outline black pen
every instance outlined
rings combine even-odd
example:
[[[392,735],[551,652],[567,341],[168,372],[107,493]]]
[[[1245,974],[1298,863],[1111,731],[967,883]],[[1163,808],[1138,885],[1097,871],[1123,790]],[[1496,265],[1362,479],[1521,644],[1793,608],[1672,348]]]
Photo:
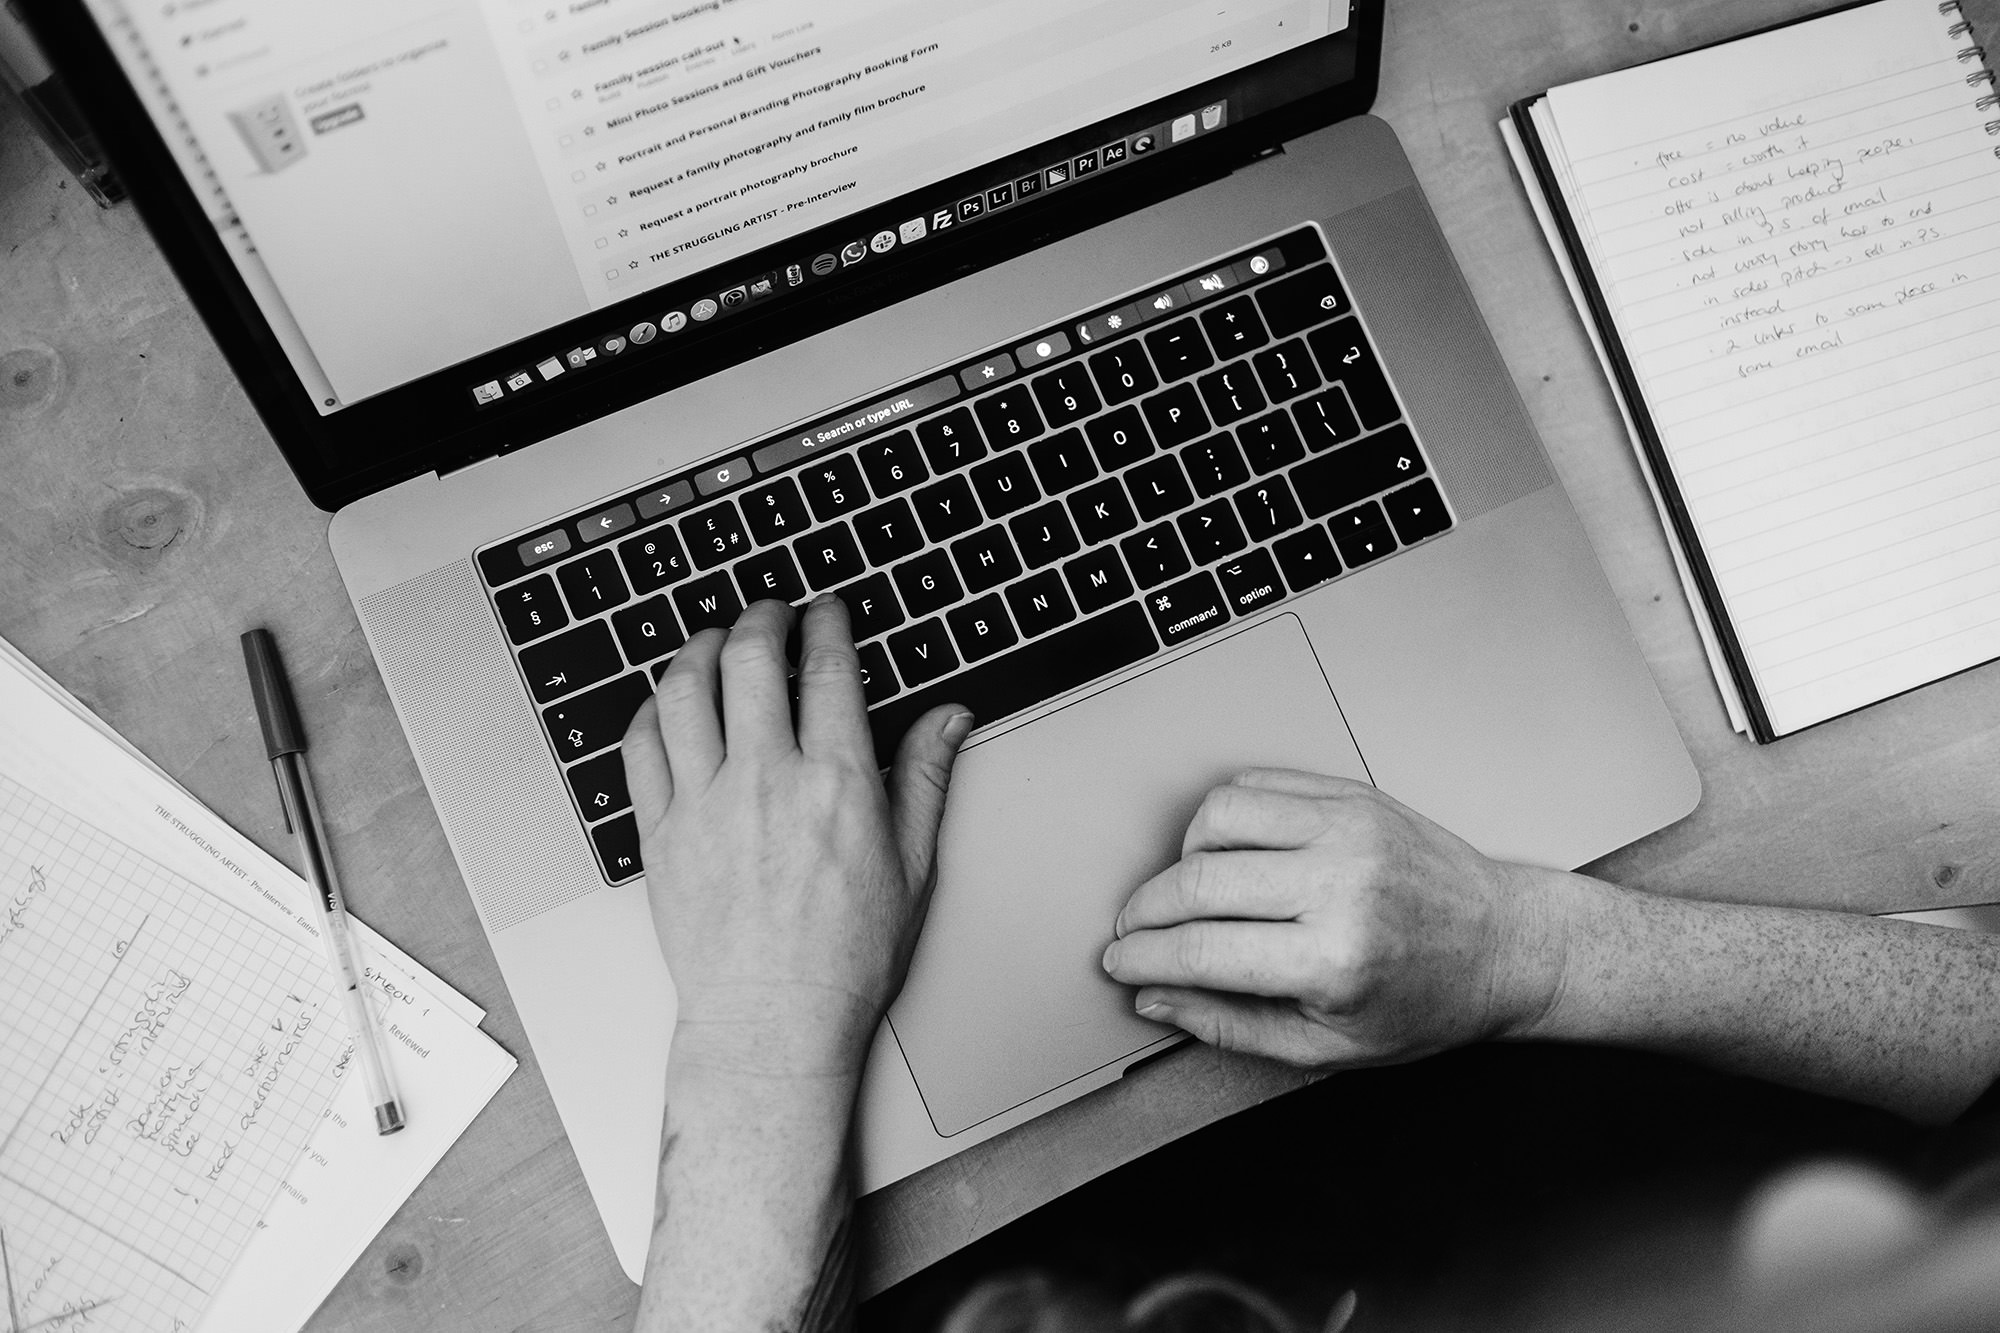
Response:
[[[243,634],[242,643],[253,695],[289,829],[296,836],[307,879],[316,891],[328,953],[344,985],[347,1015],[380,1135],[401,1131],[406,1122],[354,958],[344,901],[303,756],[308,744],[271,634],[261,627]]]

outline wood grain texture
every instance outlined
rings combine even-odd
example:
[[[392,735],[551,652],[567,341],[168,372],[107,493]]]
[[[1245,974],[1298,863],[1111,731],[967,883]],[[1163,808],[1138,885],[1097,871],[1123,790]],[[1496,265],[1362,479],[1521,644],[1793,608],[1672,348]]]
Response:
[[[0,101],[0,631],[237,827],[282,858],[291,858],[243,680],[237,634],[256,623],[271,626],[291,664],[314,749],[314,766],[355,911],[490,1010],[486,1029],[523,1061],[520,1071],[357,1264],[309,1326],[314,1330],[606,1329],[628,1324],[636,1295],[618,1270],[326,548],[326,518],[306,501],[130,207],[101,212],[65,177],[10,105]],[[1604,3],[1599,0],[1392,0],[1379,113],[1395,127],[1702,772],[1705,800],[1690,819],[1604,859],[1599,874],[1671,894],[1868,911],[2000,900],[2000,671],[1986,667],[1763,748],[1729,732],[1654,515],[1604,383],[1494,129],[1509,101],[1565,81],[1700,44],[1815,8],[1789,0]],[[1185,1047],[1109,1089],[863,1201],[869,1289],[877,1289],[1126,1159],[1303,1081],[1293,1072]],[[2000,35],[2000,0],[1967,0],[1980,31]]]

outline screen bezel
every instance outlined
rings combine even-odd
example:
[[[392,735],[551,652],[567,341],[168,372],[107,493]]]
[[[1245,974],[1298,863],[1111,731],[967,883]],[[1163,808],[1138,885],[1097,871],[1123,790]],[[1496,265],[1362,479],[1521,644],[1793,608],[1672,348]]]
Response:
[[[72,89],[90,90],[84,108],[142,218],[312,502],[327,512],[416,475],[453,468],[531,444],[713,373],[1214,179],[1300,135],[1369,110],[1379,86],[1384,0],[1354,0],[1349,30],[1196,87],[1172,99],[1178,109],[1254,79],[1282,78],[1326,43],[1353,42],[1355,69],[1345,82],[1228,123],[1222,129],[962,229],[718,322],[672,357],[637,358],[556,383],[503,411],[480,411],[470,400],[471,367],[507,360],[507,347],[439,371],[331,414],[321,415],[83,0],[22,0],[29,26]],[[616,317],[608,307],[525,340],[542,351],[573,336],[586,343]],[[814,231],[730,262],[730,272],[752,273],[812,249]],[[1110,127],[1142,119],[1143,108],[1018,155],[1054,157],[1058,146],[1082,151]],[[981,189],[997,174],[991,165],[924,189],[923,198]],[[895,200],[857,215],[861,219],[889,218],[911,205]],[[683,283],[657,289],[659,303]]]

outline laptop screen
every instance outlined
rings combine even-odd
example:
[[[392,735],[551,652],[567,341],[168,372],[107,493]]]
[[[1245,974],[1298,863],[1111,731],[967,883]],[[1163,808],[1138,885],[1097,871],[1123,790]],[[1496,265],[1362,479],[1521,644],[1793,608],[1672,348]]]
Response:
[[[465,409],[494,409],[651,343],[690,340],[763,302],[789,298],[1011,210],[1037,208],[1152,155],[1161,156],[1353,75],[1349,0],[526,0],[84,0],[264,323],[315,413],[331,418],[443,372]]]

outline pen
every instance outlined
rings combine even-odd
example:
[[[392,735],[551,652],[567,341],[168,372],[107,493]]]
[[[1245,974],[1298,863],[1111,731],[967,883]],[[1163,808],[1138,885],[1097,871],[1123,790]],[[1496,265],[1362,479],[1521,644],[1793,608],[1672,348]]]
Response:
[[[345,987],[345,1004],[379,1133],[385,1135],[402,1130],[406,1122],[355,963],[345,906],[304,758],[308,744],[270,631],[257,627],[241,637],[253,695],[288,826],[297,839],[306,877],[316,891],[327,949]]]

